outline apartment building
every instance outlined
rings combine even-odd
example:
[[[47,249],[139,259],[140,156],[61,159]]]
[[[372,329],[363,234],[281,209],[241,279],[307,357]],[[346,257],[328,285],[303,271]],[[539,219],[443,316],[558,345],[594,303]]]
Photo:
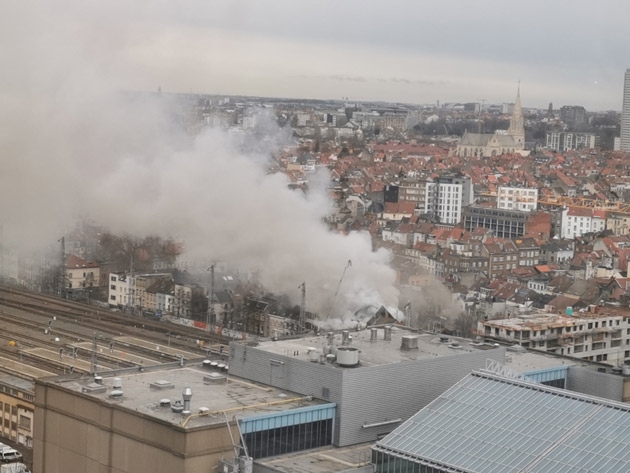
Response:
[[[591,306],[588,311],[574,314],[572,308],[567,308],[568,315],[523,315],[507,319],[482,321],[478,323],[478,334],[490,338],[560,355],[567,355],[590,361],[602,362],[616,366],[620,366],[630,361],[630,316],[617,313],[605,314],[596,306]]]
[[[538,199],[538,190],[531,188],[507,187],[499,187],[497,197],[497,208],[502,209],[516,210],[529,212],[537,209]]]
[[[605,211],[590,209],[592,208],[572,207],[568,207],[562,210],[561,219],[561,238],[572,239],[582,236],[587,233],[600,232],[606,230],[606,218]]]
[[[434,217],[436,221],[443,224],[454,225],[459,223],[462,218],[462,209],[473,202],[473,185],[470,177],[466,176],[453,174],[440,177],[432,182],[427,182],[426,186],[424,211]]]

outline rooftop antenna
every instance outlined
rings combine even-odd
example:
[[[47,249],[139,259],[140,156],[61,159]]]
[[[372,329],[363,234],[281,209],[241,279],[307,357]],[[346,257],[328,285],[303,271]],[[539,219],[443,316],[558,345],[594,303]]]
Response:
[[[334,306],[334,303],[345,275],[346,272],[348,268],[352,266],[352,264],[351,260],[348,260],[347,264],[344,269],[341,277],[332,300],[329,311],[325,319],[326,320],[328,319],[331,313]]]

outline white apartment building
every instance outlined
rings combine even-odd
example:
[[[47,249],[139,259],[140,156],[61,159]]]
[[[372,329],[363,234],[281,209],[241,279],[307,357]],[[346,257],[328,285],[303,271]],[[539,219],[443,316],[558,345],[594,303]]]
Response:
[[[497,208],[502,209],[525,211],[533,211],[537,209],[538,201],[538,190],[530,188],[506,187],[499,187],[497,197]]]
[[[587,233],[604,231],[606,228],[606,219],[605,212],[587,208],[573,207],[568,207],[562,210],[561,225],[561,237],[565,239],[573,239],[581,236]]]
[[[580,312],[574,316],[564,315],[523,315],[507,319],[482,321],[478,323],[478,334],[490,338],[520,345],[525,347],[561,355],[566,355],[590,361],[602,362],[615,366],[619,366],[630,361],[630,319],[621,315],[610,315],[595,312],[599,307],[592,307],[590,312]]]
[[[135,282],[135,278],[131,276],[121,274],[111,273],[110,272],[108,282],[109,287],[108,294],[108,304],[112,307],[122,308],[127,307],[131,308],[134,304]]]
[[[454,225],[458,224],[462,218],[462,208],[472,203],[474,199],[473,194],[473,186],[470,178],[466,176],[459,176],[451,175],[437,178],[434,182],[427,182],[426,186],[424,207],[425,213],[431,214],[440,224]]]

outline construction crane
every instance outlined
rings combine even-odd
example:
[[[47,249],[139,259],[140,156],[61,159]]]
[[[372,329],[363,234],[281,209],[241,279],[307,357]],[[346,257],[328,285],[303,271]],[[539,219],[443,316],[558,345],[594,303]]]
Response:
[[[351,260],[348,260],[347,264],[344,269],[341,277],[337,286],[335,293],[331,302],[330,308],[328,313],[325,319],[326,320],[328,319],[331,313],[334,306],[334,303],[339,291],[341,285],[345,275],[348,268],[352,266],[352,264]]]
[[[607,201],[595,199],[591,199],[580,197],[558,196],[556,197],[544,197],[538,201],[539,205],[557,206],[560,207],[568,206],[573,207],[588,208],[596,210],[603,210],[620,213],[630,213],[630,203]]]

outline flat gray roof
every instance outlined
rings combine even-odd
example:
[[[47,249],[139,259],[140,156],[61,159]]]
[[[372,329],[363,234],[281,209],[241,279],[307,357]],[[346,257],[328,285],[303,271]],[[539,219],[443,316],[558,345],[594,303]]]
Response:
[[[497,348],[499,344],[475,342],[469,339],[440,334],[417,332],[400,327],[393,326],[391,330],[391,341],[384,340],[384,328],[377,328],[377,341],[371,341],[371,332],[370,328],[359,331],[350,331],[352,340],[349,346],[360,350],[360,366],[369,366],[380,365],[466,353]],[[519,347],[513,351],[508,347],[505,364],[514,370],[524,372],[567,365],[580,365],[583,360],[558,357],[541,352],[533,352]],[[256,348],[276,354],[288,356],[304,360],[309,360],[309,350],[314,349],[323,354],[328,343],[326,333],[324,332],[317,336],[296,339],[260,342]],[[401,349],[402,339],[406,336],[417,337],[418,349],[406,350]],[[336,332],[334,336],[334,347],[341,346],[342,332]]]
[[[175,425],[184,425],[188,428],[225,422],[224,411],[230,420],[233,416],[241,418],[323,403],[297,394],[233,377],[229,377],[226,373],[195,365],[183,367],[166,367],[109,376],[105,373],[99,373],[106,392],[99,392],[91,376],[85,376],[80,379],[71,379],[66,377],[48,378],[47,382],[59,385],[111,404],[123,407]],[[169,399],[172,404],[183,399],[182,392],[189,387],[192,391],[190,411],[194,416],[186,421],[188,415],[173,412],[169,406],[160,407],[161,400]],[[119,397],[111,397],[116,378],[120,379],[123,395]],[[207,409],[208,415],[198,416],[201,408]],[[209,375],[219,378],[210,382],[206,379]]]
[[[384,340],[384,329],[381,327],[377,329],[377,341],[371,341],[371,332],[370,328],[358,331],[349,331],[353,341],[347,346],[360,349],[360,366],[368,366],[381,365],[433,357],[453,355],[458,353],[475,351],[479,349],[468,345],[468,340],[450,337],[448,342],[439,341],[444,335],[437,334],[417,333],[394,325],[391,329],[391,340]],[[314,349],[322,353],[328,344],[326,332],[322,332],[319,336],[313,336],[304,338],[261,342],[256,348],[280,355],[289,356],[309,361],[309,350]],[[402,338],[405,336],[417,337],[418,349],[406,350],[401,350]],[[335,332],[333,347],[342,347],[342,332]],[[449,348],[453,341],[462,341],[457,348]]]
[[[366,468],[366,471],[372,471],[371,462],[371,448],[374,443],[370,442],[341,448],[330,446],[255,460],[255,463],[280,473],[324,473],[345,472],[360,468]]]

